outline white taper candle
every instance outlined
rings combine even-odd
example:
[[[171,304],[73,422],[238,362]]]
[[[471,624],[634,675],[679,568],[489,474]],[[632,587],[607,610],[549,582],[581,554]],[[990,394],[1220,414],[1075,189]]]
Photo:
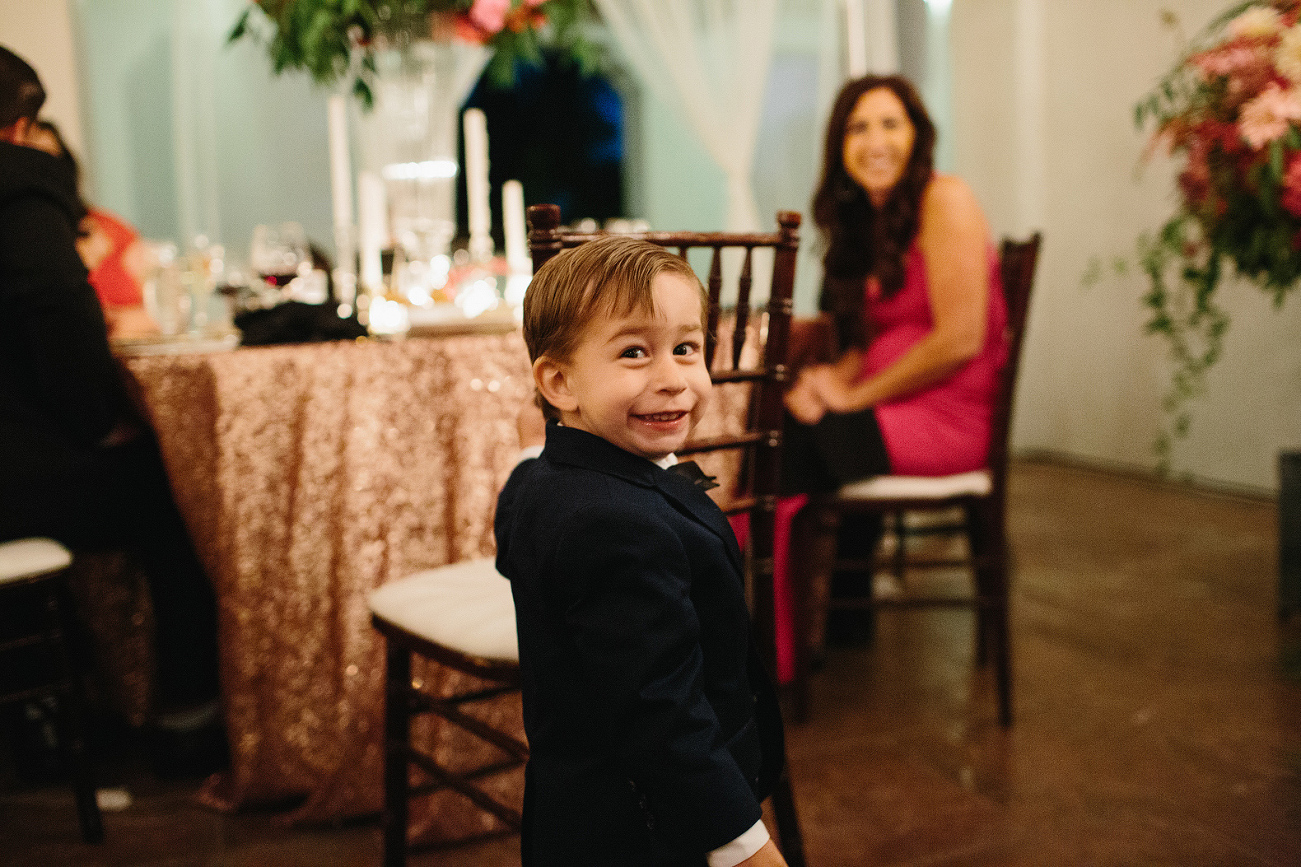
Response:
[[[348,137],[345,96],[336,94],[328,98],[328,137],[332,196],[336,237],[343,228],[350,234],[353,218],[351,182],[351,164]]]
[[[469,251],[473,260],[482,261],[492,257],[493,249],[491,229],[488,143],[486,117],[481,110],[472,108],[465,111],[463,123],[464,129],[468,215],[470,234]]]
[[[527,272],[531,270],[531,258],[527,249],[524,194],[522,184],[517,180],[510,180],[503,183],[502,192],[502,208],[504,237],[507,262],[512,272]]]
[[[388,240],[387,205],[384,182],[375,171],[361,171],[358,176],[358,210],[361,283],[368,291],[377,292],[382,289],[383,277],[381,252]]]

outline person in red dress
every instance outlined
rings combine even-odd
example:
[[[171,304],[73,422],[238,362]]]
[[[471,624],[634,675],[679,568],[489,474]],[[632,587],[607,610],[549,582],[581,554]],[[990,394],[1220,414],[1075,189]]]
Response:
[[[146,336],[160,333],[159,327],[144,305],[143,286],[155,264],[153,255],[134,228],[116,214],[82,201],[87,213],[80,223],[77,250],[89,272],[89,280],[103,308],[110,339]],[[49,121],[37,120],[32,126],[26,143],[68,162],[80,184],[79,166],[56,126]]]
[[[879,474],[938,476],[980,469],[987,459],[999,373],[1007,357],[1005,304],[990,227],[971,188],[959,178],[933,169],[936,129],[913,85],[901,76],[868,76],[846,82],[833,106],[826,129],[822,176],[812,202],[813,220],[823,239],[824,282],[819,306],[838,336],[838,351],[830,362],[805,366],[785,398],[788,418],[783,458],[783,489],[790,495],[829,493],[848,483]],[[840,549],[847,556],[869,556],[880,537],[879,518],[842,526]],[[866,633],[855,623],[856,612],[837,611],[828,628],[850,640]],[[779,513],[792,517],[801,501],[787,497]],[[861,574],[853,583],[872,580]]]

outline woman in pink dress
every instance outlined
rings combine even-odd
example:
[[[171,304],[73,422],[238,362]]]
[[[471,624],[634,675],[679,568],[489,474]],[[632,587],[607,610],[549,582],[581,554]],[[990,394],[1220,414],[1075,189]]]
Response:
[[[813,218],[823,240],[824,281],[820,307],[840,338],[834,360],[805,367],[785,397],[789,418],[783,461],[783,485],[791,495],[830,492],[847,483],[876,474],[943,475],[982,468],[988,452],[998,375],[1007,353],[1004,329],[1006,311],[990,229],[971,189],[959,178],[933,170],[936,130],[913,86],[904,78],[870,76],[848,82],[841,90],[827,124],[822,178],[813,198]],[[841,539],[842,553],[869,554],[880,536],[879,523],[846,527]],[[801,501],[792,499],[785,510],[793,514]]]

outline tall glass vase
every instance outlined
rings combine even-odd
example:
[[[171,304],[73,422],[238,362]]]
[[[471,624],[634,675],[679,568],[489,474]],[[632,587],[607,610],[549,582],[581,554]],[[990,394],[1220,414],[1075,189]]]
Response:
[[[357,103],[354,114],[360,148],[360,169],[382,178],[389,235],[394,247],[394,283],[401,294],[418,303],[442,288],[448,274],[450,245],[456,231],[457,134],[461,106],[486,66],[491,52],[482,46],[453,40],[415,39],[400,47],[383,48],[375,51],[375,72],[369,79],[374,104],[369,111]]]

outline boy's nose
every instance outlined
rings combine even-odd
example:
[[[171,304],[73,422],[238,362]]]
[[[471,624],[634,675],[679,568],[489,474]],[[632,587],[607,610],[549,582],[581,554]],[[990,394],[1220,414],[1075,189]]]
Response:
[[[686,378],[676,361],[671,356],[657,362],[655,369],[656,378],[655,383],[657,390],[675,394],[685,390],[687,386]]]

